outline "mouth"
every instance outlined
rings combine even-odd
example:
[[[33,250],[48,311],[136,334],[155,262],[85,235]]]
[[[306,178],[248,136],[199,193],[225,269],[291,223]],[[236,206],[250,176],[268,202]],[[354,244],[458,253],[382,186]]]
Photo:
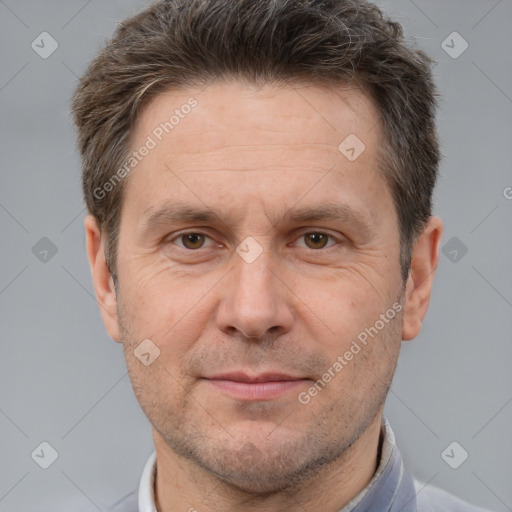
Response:
[[[209,377],[203,378],[205,382],[216,390],[235,399],[247,401],[256,401],[269,400],[281,397],[285,394],[295,390],[310,380],[303,377],[277,373],[267,373],[252,375],[242,372],[234,372],[215,375]]]

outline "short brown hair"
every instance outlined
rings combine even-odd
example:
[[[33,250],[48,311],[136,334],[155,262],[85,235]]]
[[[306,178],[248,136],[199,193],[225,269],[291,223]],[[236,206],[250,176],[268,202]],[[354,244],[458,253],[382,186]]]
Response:
[[[106,258],[114,276],[124,180],[99,199],[97,192],[122,166],[130,151],[129,138],[143,107],[152,98],[168,89],[200,86],[225,78],[234,78],[258,84],[308,83],[335,87],[352,82],[365,90],[377,108],[385,141],[380,169],[391,191],[398,215],[401,245],[400,260],[404,282],[409,274],[412,245],[431,213],[433,191],[437,176],[440,155],[435,123],[436,95],[430,65],[432,61],[423,52],[407,45],[400,24],[388,19],[376,5],[364,0],[169,0],[156,2],[135,16],[122,22],[111,39],[88,67],[73,96],[72,111],[78,131],[78,146],[83,162],[83,189],[87,208],[96,218],[106,239]]]

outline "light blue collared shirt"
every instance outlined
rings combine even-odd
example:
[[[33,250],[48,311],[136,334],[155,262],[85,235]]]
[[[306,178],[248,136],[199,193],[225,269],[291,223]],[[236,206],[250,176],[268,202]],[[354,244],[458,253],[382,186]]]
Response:
[[[390,425],[386,418],[383,418],[381,430],[383,437],[380,460],[376,472],[366,487],[339,512],[491,512],[485,509],[473,506],[438,488],[424,484],[414,479],[405,468]],[[156,453],[153,453],[148,460],[143,471],[138,492],[134,491],[117,503],[109,512],[157,512],[155,501]]]

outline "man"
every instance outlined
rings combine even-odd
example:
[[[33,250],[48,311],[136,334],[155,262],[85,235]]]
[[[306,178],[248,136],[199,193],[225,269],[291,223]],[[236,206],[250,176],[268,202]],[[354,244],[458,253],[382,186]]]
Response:
[[[153,428],[155,452],[145,467],[139,488],[111,510],[151,512],[269,511],[482,511],[442,491],[415,482],[405,468],[383,410],[402,342],[417,336],[428,307],[443,228],[441,220],[430,212],[439,159],[435,122],[435,92],[427,56],[405,45],[401,28],[367,1],[273,0],[160,1],[121,25],[83,76],[74,97],[73,111],[83,163],[83,188],[90,215],[86,219],[87,247],[98,304],[109,335],[122,344],[133,389]]]

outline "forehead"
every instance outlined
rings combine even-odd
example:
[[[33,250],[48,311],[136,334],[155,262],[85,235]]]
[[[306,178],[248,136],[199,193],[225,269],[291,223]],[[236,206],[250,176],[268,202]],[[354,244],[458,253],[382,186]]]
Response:
[[[141,113],[131,139],[132,149],[136,150],[151,141],[152,148],[130,174],[123,210],[127,203],[134,204],[141,213],[151,211],[158,202],[186,198],[198,206],[223,201],[226,211],[238,201],[240,208],[233,215],[241,214],[241,208],[257,204],[263,209],[288,208],[309,190],[315,190],[304,202],[306,206],[316,196],[320,202],[359,196],[359,206],[374,216],[379,214],[378,202],[389,201],[390,195],[377,169],[379,163],[380,127],[374,105],[359,87],[340,86],[336,88],[315,86],[256,86],[235,82],[212,83],[204,89],[174,90],[155,96]]]
[[[140,116],[134,134],[133,142],[153,132],[163,125],[166,149],[194,153],[243,144],[249,147],[253,145],[299,144],[326,145],[337,152],[340,142],[349,134],[355,134],[368,146],[373,146],[379,135],[377,116],[373,103],[360,87],[344,85],[337,86],[299,85],[276,86],[268,85],[257,87],[250,84],[233,81],[213,83],[201,89],[175,90],[160,94],[151,100]],[[189,108],[190,103],[197,105]]]

